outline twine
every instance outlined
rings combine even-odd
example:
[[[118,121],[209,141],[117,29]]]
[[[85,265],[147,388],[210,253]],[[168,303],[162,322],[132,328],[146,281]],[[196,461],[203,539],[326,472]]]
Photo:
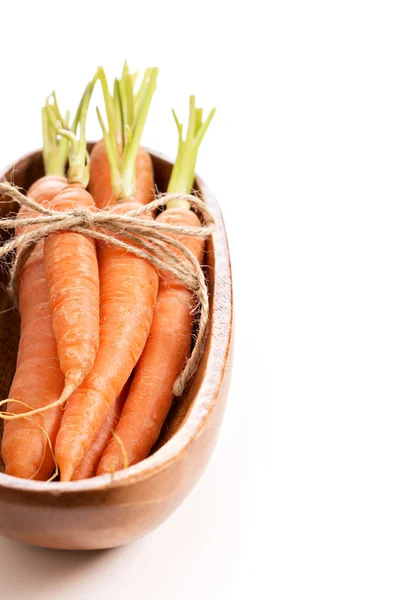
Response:
[[[149,262],[157,268],[179,279],[194,295],[197,301],[194,311],[198,313],[198,329],[193,349],[183,369],[174,384],[173,391],[176,397],[181,395],[186,385],[197,369],[204,347],[208,325],[209,309],[208,293],[203,270],[193,253],[183,244],[170,234],[207,238],[214,230],[214,218],[203,201],[192,195],[170,194],[160,195],[152,202],[137,209],[121,214],[110,209],[106,210],[76,208],[70,211],[58,211],[41,205],[21,193],[15,185],[2,181],[0,185],[0,195],[6,195],[21,206],[40,214],[36,217],[0,218],[0,228],[7,230],[15,229],[23,231],[0,246],[0,259],[18,249],[11,271],[9,291],[16,305],[18,301],[18,284],[21,270],[39,241],[54,233],[64,231],[73,231],[115,246]],[[145,219],[145,215],[165,206],[171,200],[186,200],[200,213],[203,223],[201,227],[185,227]],[[178,254],[172,250],[179,250]]]

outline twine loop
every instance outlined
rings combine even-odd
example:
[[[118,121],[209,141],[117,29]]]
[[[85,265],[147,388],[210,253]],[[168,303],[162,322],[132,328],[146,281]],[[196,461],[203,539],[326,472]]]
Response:
[[[170,194],[159,195],[153,202],[124,213],[119,212],[111,207],[105,210],[93,210],[77,207],[70,211],[59,211],[40,204],[25,195],[14,185],[5,181],[0,181],[0,197],[7,196],[24,208],[22,215],[11,218],[0,218],[0,229],[16,231],[16,236],[0,245],[0,260],[15,250],[15,257],[11,270],[9,291],[16,304],[18,303],[18,284],[22,268],[38,243],[53,233],[64,231],[72,231],[86,235],[104,243],[111,244],[151,263],[160,272],[168,273],[177,278],[194,294],[196,301],[195,311],[198,315],[198,328],[192,352],[174,385],[174,395],[180,396],[188,382],[196,370],[204,347],[207,330],[209,313],[208,291],[203,271],[196,257],[177,237],[190,236],[206,239],[213,232],[215,224],[213,216],[202,200],[192,195]],[[171,200],[186,200],[200,214],[201,227],[181,226],[155,221],[152,217],[154,211],[165,206]]]

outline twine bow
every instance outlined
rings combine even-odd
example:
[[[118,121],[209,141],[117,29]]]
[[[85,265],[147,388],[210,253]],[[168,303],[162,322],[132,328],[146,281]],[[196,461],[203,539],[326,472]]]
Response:
[[[23,207],[40,214],[33,216],[19,216],[0,219],[0,228],[7,230],[16,229],[17,235],[0,246],[0,259],[6,257],[10,252],[17,250],[11,271],[9,290],[16,304],[18,296],[18,283],[21,270],[38,242],[53,233],[63,231],[74,231],[120,248],[151,263],[160,271],[164,271],[179,279],[194,295],[197,301],[195,309],[198,314],[198,329],[193,349],[183,369],[174,384],[174,395],[180,396],[188,382],[196,370],[204,347],[209,314],[208,292],[203,271],[195,256],[176,236],[191,236],[206,239],[214,230],[214,218],[203,201],[192,195],[167,194],[158,196],[154,201],[142,207],[122,214],[111,209],[103,210],[93,210],[78,208],[63,212],[43,206],[21,193],[17,187],[10,183],[2,181],[0,185],[0,196],[7,196]],[[201,227],[184,227],[148,219],[144,216],[164,206],[172,199],[187,199],[201,216],[203,224]]]

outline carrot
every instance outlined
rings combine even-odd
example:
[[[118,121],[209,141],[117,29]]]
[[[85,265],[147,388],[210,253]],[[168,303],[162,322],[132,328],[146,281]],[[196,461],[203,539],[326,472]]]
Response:
[[[130,375],[145,346],[153,316],[158,286],[158,275],[153,266],[146,261],[111,245],[100,243],[98,249],[100,284],[100,332],[99,347],[93,367],[81,385],[69,398],[63,417],[55,448],[62,481],[69,481],[89,448]],[[109,133],[98,111],[107,150],[113,188],[112,192],[116,205],[110,209],[125,212],[142,206],[136,201],[130,199],[135,195],[135,173],[136,157],[144,124],[155,87],[158,69],[147,70],[142,84],[143,98],[139,113],[123,128],[128,134],[122,140],[122,156],[119,151],[115,112],[103,70],[99,69],[98,74],[102,84],[107,110]]]
[[[53,326],[61,368],[65,376],[64,390],[59,400],[60,404],[79,386],[92,367],[99,343],[99,280],[95,240],[74,231],[52,233],[45,241],[44,252],[46,276],[49,292],[49,300],[52,313]],[[69,160],[68,185],[51,201],[51,208],[61,211],[73,210],[78,207],[95,208],[93,197],[85,190],[88,180],[88,173],[85,128],[87,111],[94,84],[93,80],[88,85],[83,96],[80,113],[80,141],[76,139],[75,135],[59,125],[59,132],[69,138]]]
[[[91,152],[90,159],[91,177],[89,183],[89,192],[93,197],[98,208],[102,209],[114,203],[112,191],[110,172],[105,144],[103,138],[96,143]],[[151,158],[148,152],[140,146],[138,152],[136,159],[136,164],[137,180],[135,196],[138,202],[145,205],[154,199],[154,173]]]
[[[100,462],[97,473],[98,475],[122,469],[124,465],[124,457],[121,452],[121,441],[130,465],[135,464],[146,457],[157,440],[173,399],[173,386],[190,352],[194,319],[194,300],[191,292],[183,285],[181,281],[170,274],[160,272],[160,278],[156,309],[146,347],[137,365],[129,393],[120,419],[116,429],[119,440],[111,439]],[[202,111],[195,108],[195,101],[193,95],[190,99],[190,117],[186,141],[182,140],[182,127],[174,114],[179,133],[178,155],[171,176],[167,192],[189,194],[192,190],[197,153],[201,141],[214,113],[213,109],[206,121],[202,124]],[[182,226],[201,226],[198,217],[190,208],[190,204],[184,200],[171,200],[167,205],[166,210],[157,217],[157,221]],[[204,240],[187,236],[173,236],[181,242],[201,261],[204,249]]]
[[[133,88],[138,73],[130,75],[127,63],[125,62],[121,79],[115,79],[114,83],[113,104],[114,113],[116,117],[116,126],[118,138],[118,144],[121,151],[121,134],[125,123],[134,121],[134,112],[140,114],[140,104],[143,100],[143,87],[135,95]],[[91,177],[89,183],[89,190],[95,200],[97,207],[102,209],[114,203],[112,189],[110,169],[104,139],[100,139],[94,146],[91,153]],[[142,204],[146,204],[154,199],[154,173],[150,154],[140,146],[137,153],[135,166],[136,172],[135,199]]]
[[[58,398],[63,389],[64,377],[59,364],[56,342],[53,333],[51,312],[49,304],[43,253],[43,240],[36,246],[21,271],[19,285],[19,307],[21,318],[21,331],[16,370],[10,391],[10,398],[16,398],[7,403],[8,412],[19,415],[29,408],[38,409],[52,403]],[[61,407],[57,406],[41,415],[34,415],[28,419],[9,420],[5,422],[2,443],[2,454],[7,474],[23,478],[45,480],[50,476],[55,466],[48,440],[54,446],[61,419]],[[64,140],[58,140],[49,120],[49,109],[48,102],[42,112],[44,146],[43,151],[43,159],[46,175],[34,183],[28,191],[28,196],[39,203],[48,204],[68,183],[63,175],[67,158],[67,146]],[[22,208],[19,217],[33,217],[35,212]],[[23,231],[17,230],[17,235]]]
[[[112,437],[113,432],[118,422],[125,401],[129,390],[129,379],[116,401],[115,406],[110,410],[97,435],[75,471],[72,480],[78,480],[87,479],[96,475],[96,471],[101,457],[109,441]]]

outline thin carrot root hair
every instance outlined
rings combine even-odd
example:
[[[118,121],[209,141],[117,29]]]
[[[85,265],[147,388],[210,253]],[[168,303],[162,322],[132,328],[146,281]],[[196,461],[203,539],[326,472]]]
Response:
[[[11,399],[11,401],[21,405],[29,409],[32,409],[30,412],[21,414],[15,413],[3,413],[16,418],[23,418],[37,426],[41,430],[45,437],[49,446],[50,451],[55,465],[55,469],[53,475],[46,482],[50,482],[54,479],[59,475],[59,470],[54,451],[52,443],[50,437],[45,428],[35,421],[28,416],[23,416],[26,415],[32,414],[32,410],[34,412],[31,406],[24,402],[20,400],[16,399]],[[33,475],[28,480],[32,480],[39,472],[42,467],[45,457],[46,449],[45,445],[43,452],[41,463]],[[7,400],[3,400],[0,404],[7,402]]]
[[[46,411],[61,405],[65,404],[71,394],[75,391],[76,387],[75,385],[67,385],[64,389],[59,399],[45,406],[33,409],[25,413],[10,413],[6,411],[0,411],[0,418],[6,421],[10,421],[30,417],[36,414],[40,414]],[[20,403],[30,408],[32,408],[22,402],[13,398],[8,398],[0,401],[0,407],[3,406],[9,402],[15,402]]]

